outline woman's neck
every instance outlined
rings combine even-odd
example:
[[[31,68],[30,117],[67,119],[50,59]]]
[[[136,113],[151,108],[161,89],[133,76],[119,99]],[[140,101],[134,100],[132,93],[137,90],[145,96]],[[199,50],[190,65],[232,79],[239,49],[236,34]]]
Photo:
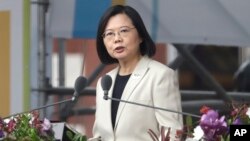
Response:
[[[137,64],[141,58],[141,56],[137,56],[139,57],[126,61],[119,61],[120,68],[119,70],[119,74],[122,75],[127,75],[132,74],[132,73],[134,70]]]

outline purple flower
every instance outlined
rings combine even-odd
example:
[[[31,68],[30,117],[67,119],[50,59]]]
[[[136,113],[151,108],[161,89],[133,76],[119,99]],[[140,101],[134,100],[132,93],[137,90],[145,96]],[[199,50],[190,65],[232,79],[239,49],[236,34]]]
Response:
[[[232,125],[241,125],[242,123],[241,119],[240,118],[236,118],[233,122]]]
[[[204,114],[203,114],[200,121],[200,125],[204,132],[205,137],[208,141],[212,141],[215,140],[221,135],[227,132],[228,129],[227,124],[225,120],[225,116],[223,116],[219,118],[219,113],[213,110],[209,110]]]
[[[0,139],[4,137],[4,131],[0,130]]]

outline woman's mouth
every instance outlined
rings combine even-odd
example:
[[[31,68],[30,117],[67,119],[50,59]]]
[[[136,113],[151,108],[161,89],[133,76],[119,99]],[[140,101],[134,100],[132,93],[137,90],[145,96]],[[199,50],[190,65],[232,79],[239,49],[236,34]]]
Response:
[[[125,49],[125,47],[119,46],[121,47],[116,47],[115,50],[116,53],[122,53]]]

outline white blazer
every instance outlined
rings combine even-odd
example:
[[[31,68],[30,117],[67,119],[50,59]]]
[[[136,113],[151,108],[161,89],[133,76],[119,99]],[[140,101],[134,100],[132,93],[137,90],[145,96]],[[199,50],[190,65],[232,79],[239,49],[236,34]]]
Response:
[[[148,132],[149,129],[153,130],[156,134],[160,136],[160,127],[170,127],[173,129],[182,129],[183,125],[182,120],[182,115],[174,113],[135,105],[127,103],[120,102],[119,107],[117,113],[116,123],[114,129],[112,128],[111,115],[111,100],[103,100],[103,91],[100,82],[100,77],[97,84],[96,93],[96,106],[95,121],[93,129],[93,137],[101,137],[103,141],[150,141],[152,140]],[[179,91],[179,87],[176,75],[174,71],[163,64],[162,64],[147,57],[142,57],[128,81],[124,89],[121,99],[125,100],[158,107],[179,111],[181,112],[181,100]],[[113,82],[108,94],[111,98],[114,85],[114,81],[118,72],[119,66],[108,73],[107,74],[111,76]]]

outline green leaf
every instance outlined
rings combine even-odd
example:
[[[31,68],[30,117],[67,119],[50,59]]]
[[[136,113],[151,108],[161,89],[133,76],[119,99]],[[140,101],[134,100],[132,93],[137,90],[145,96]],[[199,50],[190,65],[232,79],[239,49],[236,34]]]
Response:
[[[66,134],[69,139],[73,140],[74,136],[72,132],[70,131],[66,131]]]
[[[193,121],[191,116],[186,116],[186,120],[187,132],[188,134],[192,132],[191,130],[193,126]]]
[[[83,135],[82,135],[79,133],[75,135],[73,139],[73,141],[87,141],[87,137]]]
[[[225,141],[223,137],[221,135],[220,137],[220,141]]]
[[[230,141],[230,135],[227,135],[226,140],[226,141]]]

